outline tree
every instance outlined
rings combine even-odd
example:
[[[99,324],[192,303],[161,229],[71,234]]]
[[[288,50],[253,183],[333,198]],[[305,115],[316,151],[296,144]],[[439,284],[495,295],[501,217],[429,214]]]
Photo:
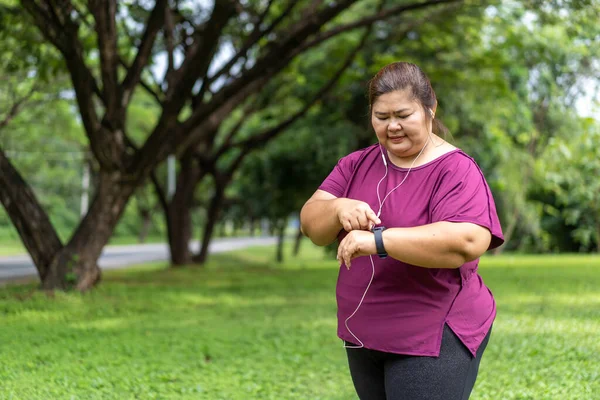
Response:
[[[193,197],[197,187],[208,174],[212,178],[214,191],[210,199],[202,235],[200,252],[192,260],[202,264],[206,259],[211,238],[225,198],[225,193],[235,174],[246,157],[287,130],[308,112],[311,107],[330,91],[346,70],[365,43],[370,31],[359,35],[358,42],[344,41],[345,46],[336,46],[342,60],[340,65],[319,66],[317,76],[310,79],[311,85],[289,84],[290,76],[297,81],[305,77],[300,71],[289,73],[282,79],[273,79],[261,93],[258,98],[252,98],[242,109],[241,115],[235,117],[235,124],[219,130],[214,142],[191,150],[182,161],[187,163],[186,168],[182,168],[173,201],[167,205],[169,232],[175,233],[170,236],[172,262],[176,265],[190,263],[188,244],[190,237],[190,214]],[[300,87],[300,94],[288,89],[292,86]],[[282,120],[276,116],[290,114]],[[195,171],[194,179],[190,179],[191,171]],[[303,86],[315,86],[310,89]],[[296,110],[290,113],[290,109]]]
[[[542,199],[533,193],[544,187],[545,176],[536,165],[549,154],[545,150],[554,137],[579,143],[581,138],[572,134],[582,130],[570,107],[590,76],[594,76],[598,66],[598,47],[581,46],[599,40],[593,17],[599,9],[583,3],[571,3],[546,5],[538,9],[533,4],[513,2],[483,9],[472,8],[457,14],[455,19],[417,26],[406,33],[385,26],[378,27],[377,36],[383,41],[372,43],[360,52],[356,62],[345,73],[346,85],[328,94],[315,111],[321,114],[309,123],[315,130],[328,117],[337,122],[326,121],[330,128],[342,123],[354,122],[357,130],[353,149],[370,145],[374,139],[369,133],[365,86],[358,83],[387,63],[400,59],[412,61],[423,67],[431,78],[440,102],[438,115],[450,128],[458,145],[474,156],[484,171],[495,195],[509,249],[545,251],[556,246],[549,239],[570,234],[560,226],[547,226],[544,211],[555,207],[561,223],[577,209],[586,216],[593,215],[584,203],[571,200],[568,213],[561,213],[567,206],[552,198]],[[262,205],[273,211],[283,204],[259,189],[255,194],[247,193],[237,197],[250,202],[253,216]],[[591,221],[582,219],[574,236],[578,238],[588,235],[595,229]],[[298,163],[297,151],[312,144],[309,140],[290,152],[290,162]],[[556,7],[568,7],[569,14],[557,12]],[[302,162],[313,163],[313,154],[308,154]],[[244,182],[252,171],[247,171],[239,176]],[[257,170],[262,166],[252,158]],[[270,150],[260,158],[271,157]],[[294,139],[298,128],[297,123],[294,127]],[[563,179],[568,179],[568,168]]]
[[[88,212],[64,246],[60,241],[36,197],[28,195],[28,187],[5,157],[0,164],[4,184],[0,186],[0,197],[36,265],[44,288],[68,288],[67,276],[72,273],[77,290],[88,290],[101,279],[97,260],[135,190],[170,153],[183,157],[191,148],[212,142],[221,122],[250,96],[256,93],[299,55],[327,40],[346,31],[370,25],[379,20],[398,16],[411,11],[460,1],[456,0],[432,0],[391,6],[347,23],[336,21],[344,11],[352,17],[353,6],[364,2],[341,0],[333,2],[313,1],[270,2],[223,0],[211,4],[158,0],[151,6],[145,2],[119,3],[115,0],[103,1],[92,0],[85,6],[69,0],[58,2],[22,0],[22,4],[46,39],[60,52],[70,76],[80,116],[94,160],[99,165],[98,186]],[[138,87],[143,87],[154,96],[161,109],[161,114],[150,135],[138,145],[128,137],[126,121],[133,94]],[[233,47],[233,56],[215,72],[211,68],[221,45],[225,44]],[[166,59],[166,72],[156,83],[152,82],[151,64],[159,57]],[[241,41],[228,41],[229,30],[240,32]],[[34,221],[31,215],[40,216]]]
[[[536,2],[496,2],[486,9],[472,8],[460,14],[455,20],[417,27],[407,34],[413,39],[402,41],[402,46],[371,47],[374,68],[398,58],[416,62],[428,73],[438,96],[439,106],[437,115],[450,129],[458,145],[474,156],[482,168],[494,194],[509,249],[544,251],[546,231],[540,222],[544,203],[531,195],[541,179],[535,166],[537,160],[546,154],[544,150],[552,138],[571,137],[578,124],[573,122],[573,103],[599,72],[600,64],[599,27],[596,22],[600,11],[600,4],[596,1]],[[397,43],[396,32],[389,30],[387,42]]]
[[[20,223],[21,230],[40,229],[39,235],[47,235],[47,241],[59,242],[68,229],[69,222],[77,219],[78,213],[70,213],[78,199],[73,195],[73,177],[77,174],[76,170],[58,172],[60,164],[73,166],[71,152],[81,153],[82,142],[78,127],[71,109],[72,104],[64,93],[69,87],[61,58],[51,46],[40,42],[39,32],[23,20],[23,11],[18,9],[12,1],[1,1],[0,8],[0,53],[4,55],[0,60],[0,162],[0,186],[20,185],[20,195],[13,196],[5,191],[0,191],[0,200],[8,210],[19,213],[18,205],[21,200],[35,199],[42,191],[49,194],[42,199],[42,203],[49,211],[58,211],[55,215],[56,232],[46,229],[46,224],[38,227]],[[12,165],[17,165],[23,174],[36,177],[32,188],[25,187],[23,177]],[[31,214],[23,217],[37,218],[49,221],[47,215]],[[45,137],[48,129],[63,133],[62,135]],[[31,145],[43,137],[43,146],[36,148]],[[35,240],[30,235],[24,240]],[[6,218],[2,209],[2,221]],[[70,207],[62,206],[68,202]]]
[[[297,215],[302,206],[328,174],[337,161],[357,145],[358,130],[347,123],[340,123],[337,113],[322,113],[323,104],[320,105],[296,126],[292,135],[283,135],[271,142],[261,152],[250,155],[239,172],[231,187],[232,195],[239,199],[236,206],[244,211],[237,213],[268,220],[278,238],[277,253],[277,261],[283,261],[283,240],[290,216]]]
[[[596,251],[600,253],[600,179],[600,151],[597,145],[600,139],[600,123],[589,118],[580,120],[580,129],[569,138],[552,138],[546,149],[546,155],[538,160],[537,167],[544,178],[544,188],[556,196],[558,203],[556,208],[563,216],[567,224],[573,227],[572,236],[580,244],[583,249],[589,249],[596,245]]]

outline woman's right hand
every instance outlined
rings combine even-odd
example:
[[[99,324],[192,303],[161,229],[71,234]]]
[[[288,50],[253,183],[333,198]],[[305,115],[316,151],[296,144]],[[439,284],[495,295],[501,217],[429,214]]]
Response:
[[[336,214],[345,231],[349,232],[353,230],[370,230],[372,226],[379,225],[381,221],[367,203],[362,201],[345,198],[337,198],[335,201],[335,206]]]

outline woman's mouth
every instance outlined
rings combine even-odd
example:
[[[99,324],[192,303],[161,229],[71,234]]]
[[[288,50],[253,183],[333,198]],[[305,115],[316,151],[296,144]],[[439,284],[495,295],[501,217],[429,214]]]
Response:
[[[393,143],[400,143],[404,140],[406,136],[397,136],[395,137],[389,137],[389,140]]]

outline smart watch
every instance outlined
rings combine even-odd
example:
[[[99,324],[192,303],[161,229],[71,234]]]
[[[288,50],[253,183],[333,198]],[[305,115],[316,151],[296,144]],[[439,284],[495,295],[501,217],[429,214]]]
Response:
[[[375,241],[377,254],[379,257],[383,259],[387,257],[388,255],[385,249],[382,237],[382,232],[387,228],[383,226],[372,227],[372,231],[374,234]]]

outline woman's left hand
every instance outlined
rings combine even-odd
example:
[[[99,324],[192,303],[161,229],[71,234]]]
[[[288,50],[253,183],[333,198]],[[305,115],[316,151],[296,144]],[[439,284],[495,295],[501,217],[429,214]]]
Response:
[[[347,234],[345,238],[339,244],[337,255],[337,259],[341,264],[345,264],[348,269],[350,268],[352,259],[361,256],[376,254],[376,248],[374,235],[371,231],[357,230],[353,230]]]

